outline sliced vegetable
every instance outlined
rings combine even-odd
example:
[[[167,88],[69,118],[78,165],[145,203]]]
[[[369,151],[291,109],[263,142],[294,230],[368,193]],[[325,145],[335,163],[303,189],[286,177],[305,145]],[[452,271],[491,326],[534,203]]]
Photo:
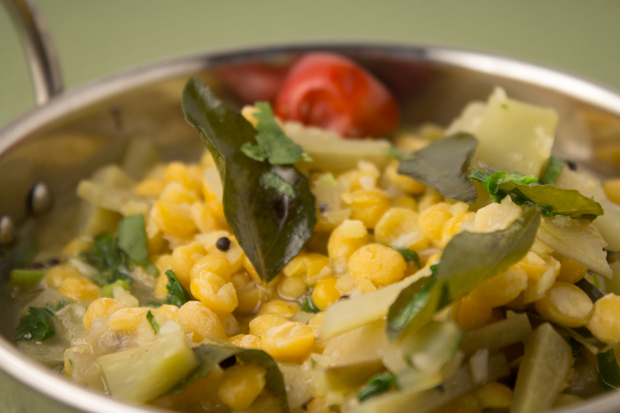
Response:
[[[531,413],[542,412],[550,409],[563,387],[572,362],[572,352],[571,348],[562,337],[554,329],[550,324],[544,323],[536,329],[530,341],[525,344],[525,352],[518,371],[511,412],[516,413]]]
[[[239,113],[233,110],[216,98],[207,86],[197,79],[191,79],[186,85],[183,95],[183,108],[186,119],[197,130],[213,156],[223,184],[223,200],[225,216],[242,248],[262,279],[267,282],[274,278],[289,261],[298,254],[305,243],[310,237],[316,223],[315,200],[307,177],[292,166],[276,166],[249,158],[239,150],[245,143],[254,141],[255,131],[251,124]],[[294,198],[261,183],[265,173],[273,173],[293,187],[296,194]]]
[[[366,384],[371,377],[385,371],[385,367],[382,364],[381,360],[368,360],[340,365],[328,366],[316,366],[313,370],[313,385],[318,395],[325,395],[331,392],[336,392],[345,393],[357,390],[362,386]]]
[[[134,137],[130,139],[123,155],[122,164],[122,170],[124,171],[135,180],[139,180],[143,178],[149,169],[162,160],[152,140],[145,137]]]
[[[436,190],[443,195],[466,203],[472,203],[476,201],[478,196],[472,180],[469,175],[471,164],[478,142],[474,136],[466,133],[459,133],[454,135],[438,140],[401,161],[397,172],[410,177]]]
[[[108,388],[112,396],[124,400],[135,403],[144,403],[164,394],[197,367],[198,362],[183,333],[179,331],[161,336],[154,341],[132,349],[102,356],[96,359],[97,364],[101,367]]]
[[[387,321],[388,336],[393,340],[401,338],[405,333],[412,333],[430,321],[438,311],[466,295],[484,281],[504,271],[523,258],[533,244],[540,220],[540,213],[534,209],[529,209],[505,230],[488,233],[475,233],[463,232],[454,236],[444,249],[436,274],[428,287],[422,288],[415,294],[413,286],[410,290],[402,292],[408,297],[396,300],[390,308]],[[406,305],[407,301],[412,304]]]
[[[159,271],[150,260],[148,254],[144,219],[143,215],[139,214],[125,217],[118,223],[118,246],[123,251],[136,263],[142,267],[153,276],[159,276]]]
[[[276,114],[282,119],[300,121],[308,125],[315,125],[322,128],[335,131],[344,136],[356,137],[369,136],[379,137],[392,133],[398,122],[399,112],[397,103],[387,88],[368,72],[354,62],[342,56],[329,53],[318,52],[305,54],[291,69],[281,88],[276,101]]]
[[[493,323],[481,328],[468,333],[463,342],[461,349],[467,354],[473,354],[477,349],[486,348],[493,352],[516,343],[523,342],[531,335],[532,331],[531,324],[527,315],[522,313],[518,314],[508,311],[506,319]]]
[[[174,305],[180,307],[188,301],[190,300],[190,296],[188,292],[178,280],[172,270],[168,270],[165,274],[168,278],[168,282],[166,285],[168,292],[167,298],[165,303]]]
[[[50,339],[55,335],[56,331],[52,320],[53,312],[46,308],[30,307],[28,309],[29,314],[21,318],[18,325],[16,342],[34,340],[40,342]]]
[[[604,213],[601,205],[592,199],[585,197],[575,190],[567,190],[548,185],[541,185],[532,183],[533,176],[524,176],[499,172],[490,174],[481,170],[477,170],[470,177],[484,183],[485,188],[493,198],[495,202],[499,202],[506,196],[510,196],[517,205],[539,206],[544,216],[553,216],[560,215],[578,219],[591,220]]]
[[[246,141],[241,147],[241,151],[248,156],[253,159],[261,162],[267,160],[273,165],[291,165],[301,160],[308,161],[312,161],[310,157],[306,154],[301,146],[292,141],[289,137],[285,135],[273,115],[272,109],[269,103],[265,102],[258,102],[254,105],[257,111],[252,114],[257,121],[256,127],[257,133],[255,138],[257,142],[256,146]]]
[[[9,277],[12,285],[19,287],[24,287],[33,285],[39,282],[45,275],[47,269],[14,269],[10,271]]]
[[[219,340],[213,344],[203,345],[194,349],[195,356],[198,361],[198,366],[186,377],[177,384],[172,390],[173,393],[179,393],[191,387],[196,381],[205,377],[217,366],[223,361],[231,357],[237,357],[242,363],[253,363],[261,365],[267,370],[266,378],[266,389],[272,393],[277,399],[283,413],[288,413],[289,409],[283,377],[276,362],[266,353],[260,350],[245,349],[229,345]]]
[[[614,350],[612,349],[602,353],[597,354],[597,358],[599,366],[598,382],[605,390],[615,390],[620,388],[620,368],[618,364]]]
[[[434,374],[439,372],[444,365],[454,357],[460,346],[465,336],[465,332],[454,322],[450,321],[444,322],[439,322],[431,321],[414,334],[404,339],[401,345],[405,360],[410,367],[416,370],[429,374]]]
[[[370,398],[386,392],[393,388],[398,388],[396,378],[393,374],[389,373],[383,373],[371,377],[366,385],[357,395],[357,399],[362,402]]]
[[[555,183],[562,172],[566,163],[567,162],[563,159],[552,155],[549,160],[543,174],[541,176],[539,182],[544,185],[547,184],[555,184]]]
[[[87,180],[81,180],[77,188],[77,193],[80,198],[91,203],[96,206],[105,210],[116,212],[126,216],[138,213],[147,214],[152,204],[152,200],[136,194],[130,190],[110,186]]]

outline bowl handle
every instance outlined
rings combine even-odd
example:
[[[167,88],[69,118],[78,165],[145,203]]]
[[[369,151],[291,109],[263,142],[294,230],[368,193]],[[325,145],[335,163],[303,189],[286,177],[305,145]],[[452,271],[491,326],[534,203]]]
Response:
[[[35,94],[36,105],[41,105],[62,92],[63,87],[60,69],[54,47],[46,27],[33,1],[29,0],[0,0],[5,7],[16,28],[24,50],[27,57]]]

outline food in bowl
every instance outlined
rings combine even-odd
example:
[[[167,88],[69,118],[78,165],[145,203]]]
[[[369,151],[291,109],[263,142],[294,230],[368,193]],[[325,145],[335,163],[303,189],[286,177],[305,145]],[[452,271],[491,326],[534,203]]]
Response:
[[[189,80],[183,94],[183,113],[208,147],[197,163],[159,163],[156,150],[144,139],[131,142],[120,165],[108,165],[79,184],[78,232],[53,261],[45,247],[27,264],[10,272],[16,295],[29,302],[20,318],[16,342],[21,350],[60,371],[75,382],[107,393],[116,398],[181,411],[437,412],[450,410],[536,412],[581,401],[620,385],[620,372],[614,351],[620,340],[620,290],[613,276],[619,269],[612,252],[620,250],[620,185],[615,179],[601,182],[551,153],[558,117],[554,111],[509,98],[498,87],[485,102],[471,102],[448,127],[426,124],[412,130],[397,130],[398,106],[385,86],[353,62],[336,55],[308,54],[292,68],[272,106],[262,101],[237,111],[224,104],[198,79]]]

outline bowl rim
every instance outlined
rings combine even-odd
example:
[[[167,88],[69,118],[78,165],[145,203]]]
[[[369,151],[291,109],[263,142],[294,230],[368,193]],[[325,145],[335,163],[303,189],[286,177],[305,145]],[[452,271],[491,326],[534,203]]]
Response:
[[[331,52],[374,51],[456,67],[524,82],[567,95],[620,116],[620,93],[611,88],[563,71],[505,56],[462,48],[438,46],[420,43],[406,43],[383,41],[323,41],[319,42],[275,42],[259,46],[229,47],[165,59],[141,65],[88,82],[56,96],[43,105],[30,109],[10,122],[0,129],[0,158],[14,145],[42,127],[73,112],[123,92],[160,81],[199,72],[219,63],[232,63],[253,58],[322,50]],[[113,411],[128,413],[163,412],[159,409],[144,405],[138,406],[115,400],[99,392],[82,387],[57,374],[19,351],[11,342],[0,335],[0,369],[26,386],[69,407],[91,413],[102,413]],[[566,413],[603,413],[620,405],[620,393],[613,392],[572,407],[560,409]]]

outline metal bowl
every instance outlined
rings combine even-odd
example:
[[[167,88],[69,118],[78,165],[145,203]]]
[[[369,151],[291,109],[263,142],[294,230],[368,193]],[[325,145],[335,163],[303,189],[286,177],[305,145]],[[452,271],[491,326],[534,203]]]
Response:
[[[0,261],[0,309],[4,315],[0,321],[0,408],[1,412],[60,413],[91,412],[139,413],[160,411],[149,407],[128,405],[76,385],[17,351],[13,343],[17,303],[10,296],[7,267],[10,247],[27,238],[47,242],[51,238],[61,241],[69,236],[69,231],[57,231],[69,222],[77,181],[102,165],[118,160],[128,138],[138,135],[150,137],[167,159],[196,159],[202,145],[195,132],[183,119],[180,101],[182,87],[190,76],[200,77],[231,104],[242,104],[243,90],[226,74],[229,67],[242,68],[246,65],[266,64],[272,67],[287,67],[302,53],[317,50],[336,52],[354,59],[383,80],[399,99],[405,124],[429,121],[444,125],[457,115],[466,103],[474,99],[484,100],[496,85],[503,87],[511,97],[554,108],[561,114],[554,153],[585,165],[603,175],[617,174],[620,164],[620,95],[609,89],[561,72],[507,58],[472,52],[431,46],[358,43],[289,44],[201,54],[161,62],[129,70],[63,93],[53,53],[35,15],[30,14],[32,6],[23,0],[3,0],[17,21],[26,44],[40,105],[0,130],[0,245],[7,253]],[[620,411],[620,393],[613,392],[562,411],[588,413]],[[51,225],[57,230],[52,234],[44,230]]]

